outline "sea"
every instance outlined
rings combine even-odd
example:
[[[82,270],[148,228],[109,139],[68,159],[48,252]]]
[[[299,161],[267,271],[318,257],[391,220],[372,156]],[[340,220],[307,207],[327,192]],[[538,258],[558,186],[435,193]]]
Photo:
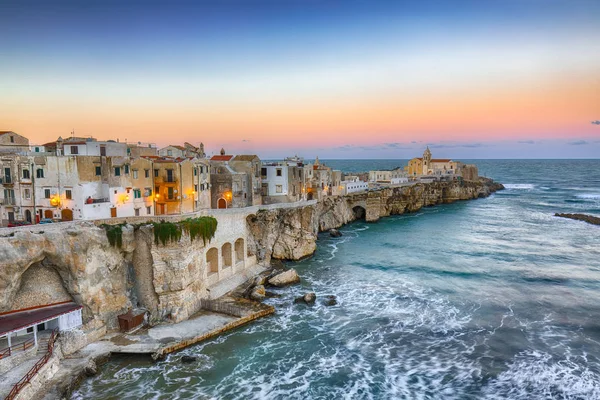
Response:
[[[341,228],[341,239],[320,233],[316,254],[302,261],[286,263],[298,271],[302,284],[278,290],[282,297],[266,300],[276,308],[276,314],[154,362],[146,358],[116,357],[102,367],[98,376],[85,380],[71,398],[81,399],[600,399],[600,226],[553,216],[555,212],[585,213],[600,216],[600,160],[474,160],[482,174],[504,184],[507,189],[483,199],[429,207],[415,213],[385,218],[375,223],[355,222]],[[406,160],[321,160],[331,167],[351,173],[406,165]],[[313,306],[292,303],[294,298],[308,292],[316,292],[317,300]],[[198,356],[198,362],[185,364],[180,361],[182,355]],[[333,294],[339,303],[328,307],[323,300]]]

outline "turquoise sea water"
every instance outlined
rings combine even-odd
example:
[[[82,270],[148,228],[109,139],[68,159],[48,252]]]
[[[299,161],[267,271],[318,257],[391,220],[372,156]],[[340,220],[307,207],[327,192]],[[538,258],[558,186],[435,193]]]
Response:
[[[310,259],[291,264],[304,279],[301,285],[280,290],[282,298],[269,300],[277,309],[277,314],[174,355],[155,364],[144,359],[116,358],[103,367],[99,376],[86,380],[72,398],[81,399],[443,399],[600,399],[600,227],[552,216],[556,212],[584,212],[600,216],[600,160],[494,160],[477,162],[481,172],[505,184],[507,189],[488,198],[428,208],[414,214],[386,218],[374,224],[357,222],[340,229],[345,236],[336,239],[321,234],[316,254]],[[349,172],[403,165],[396,160],[329,161],[329,165]],[[320,298],[313,307],[292,304],[294,297],[313,290]],[[330,308],[321,303],[323,296],[334,294],[340,303]],[[184,353],[200,357],[197,363],[181,364],[179,360]]]

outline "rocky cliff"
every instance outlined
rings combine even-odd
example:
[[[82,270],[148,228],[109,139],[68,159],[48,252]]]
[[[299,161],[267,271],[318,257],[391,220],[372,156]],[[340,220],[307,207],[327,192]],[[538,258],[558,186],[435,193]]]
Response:
[[[373,222],[386,216],[415,212],[424,207],[464,200],[486,197],[498,190],[504,189],[502,185],[481,177],[479,181],[451,182],[437,182],[384,189],[326,198],[315,205],[296,209],[264,210],[248,218],[248,224],[254,238],[254,244],[258,250],[258,257],[266,261],[272,259],[297,260],[312,254],[316,248],[316,240],[318,232],[340,227],[357,219],[362,219]]]

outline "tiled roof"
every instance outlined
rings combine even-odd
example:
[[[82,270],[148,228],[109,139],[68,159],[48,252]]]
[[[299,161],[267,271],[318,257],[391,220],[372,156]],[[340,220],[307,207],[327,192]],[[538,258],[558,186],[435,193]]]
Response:
[[[213,161],[228,161],[232,159],[234,157],[231,155],[213,155],[210,160]]]

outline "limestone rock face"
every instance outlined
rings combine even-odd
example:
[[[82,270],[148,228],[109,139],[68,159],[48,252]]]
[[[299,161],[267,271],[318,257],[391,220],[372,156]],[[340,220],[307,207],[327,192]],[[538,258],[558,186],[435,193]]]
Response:
[[[248,248],[254,250],[259,260],[269,262],[271,258],[280,259],[297,260],[310,255],[316,250],[317,230],[317,221],[314,206],[307,206],[289,209],[259,210],[256,215],[251,215],[247,219],[252,238],[248,239]]]
[[[291,269],[284,272],[278,274],[272,277],[267,282],[272,285],[277,287],[281,287],[301,282],[300,281],[300,278],[295,270],[296,269]]]

